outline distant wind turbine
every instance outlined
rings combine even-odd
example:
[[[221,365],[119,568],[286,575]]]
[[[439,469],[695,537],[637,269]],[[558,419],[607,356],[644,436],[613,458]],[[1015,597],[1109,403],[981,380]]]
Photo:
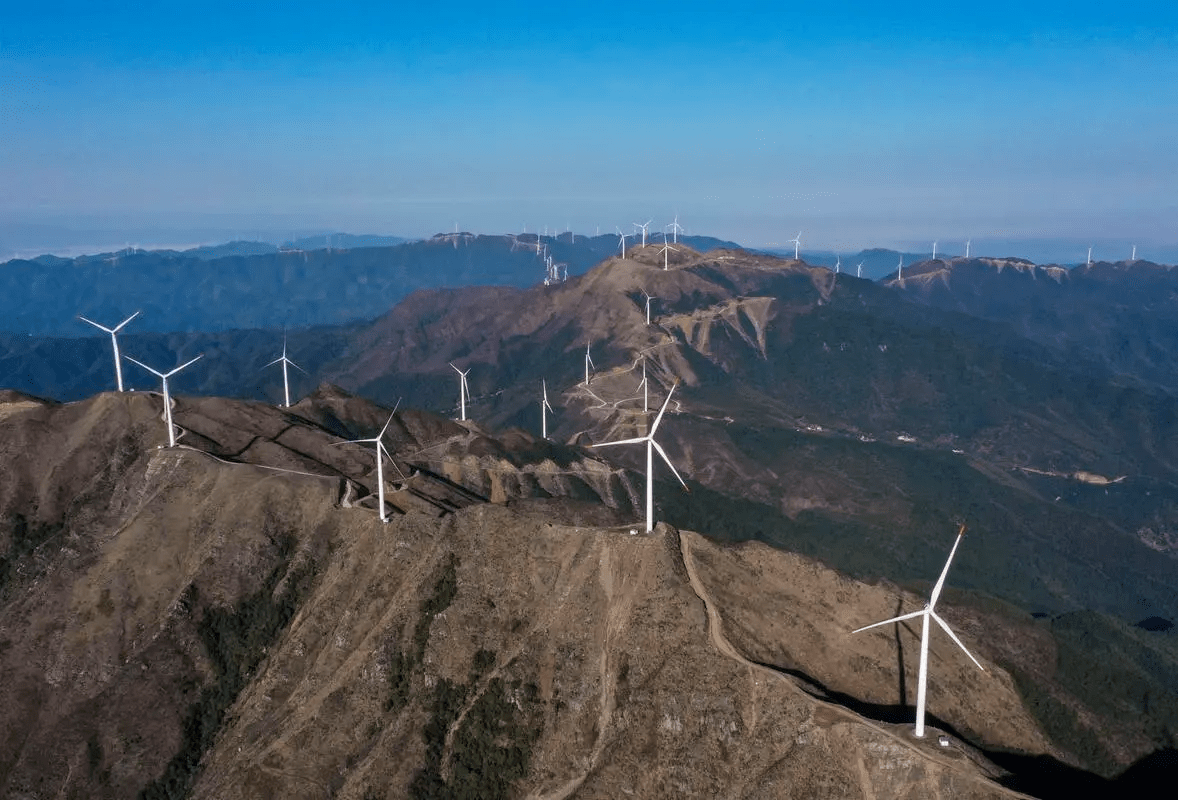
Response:
[[[932,260],[936,260],[936,250],[938,242],[934,241],[932,245]]]
[[[684,229],[678,222],[678,213],[676,212],[673,222],[668,226],[671,230],[673,238],[673,243],[677,244],[677,234],[684,231]]]
[[[1131,261],[1134,262],[1137,260],[1136,257],[1136,245],[1132,245]]]
[[[862,267],[864,262],[860,262],[857,266],[857,277],[861,277],[862,271]]]
[[[652,220],[648,219],[647,222],[641,224],[637,223],[632,223],[636,228],[640,228],[642,232],[642,246],[645,247],[646,243],[646,238],[648,226],[651,224]]]
[[[654,296],[650,295],[643,289],[643,293],[645,297],[645,302],[646,324],[650,326],[651,318],[651,301],[654,299],[658,299]]]
[[[1093,247],[1089,245],[1088,249],[1087,262],[1086,262],[1089,267],[1092,263],[1092,253]]]
[[[117,340],[117,332],[139,315],[140,311],[136,312],[124,320],[113,328],[108,328],[79,315],[79,319],[101,330],[110,334],[112,343],[116,371],[117,387],[119,392],[124,392],[124,387],[121,368],[121,360],[119,346]]]
[[[664,244],[660,251],[664,256],[664,269],[666,272],[669,268],[669,252],[678,252],[677,248],[672,247],[666,240],[666,236],[664,232]]]
[[[841,255],[836,255],[835,273],[838,274],[840,273],[841,265]]]
[[[288,365],[300,370],[307,374],[305,370],[297,365],[287,357],[287,345],[286,338],[284,335],[284,340],[283,349],[281,357],[267,364],[264,368],[280,363],[282,364],[284,383],[284,389],[285,407],[289,408],[291,406],[288,376]]]
[[[967,239],[966,243],[965,252],[965,257],[968,259],[970,256],[970,252],[971,240]]]
[[[547,413],[553,410],[547,397],[546,386],[546,381],[542,381],[542,397],[541,401],[542,423],[542,438],[547,439]]]
[[[642,378],[639,387],[643,389],[644,413],[648,413],[648,394],[649,384],[646,372],[646,357],[644,353],[641,357],[642,359]]]
[[[165,417],[168,433],[169,447],[175,447],[175,432],[172,418],[171,405],[171,400],[168,383],[168,378],[182,370],[203,357],[203,353],[166,373],[162,373],[133,358],[126,356],[127,360],[140,366],[161,378]]]
[[[800,230],[795,238],[787,241],[795,244],[795,260],[799,260],[800,246],[800,238],[801,232]]]
[[[587,386],[590,382],[590,370],[595,366],[592,361],[590,353],[590,348],[591,342],[587,341],[584,364],[585,374],[584,384]]]
[[[918,739],[924,737],[924,720],[926,704],[927,677],[930,619],[937,622],[978,668],[985,672],[984,668],[968,650],[943,619],[935,613],[935,605],[943,588],[954,554],[963,537],[966,526],[962,523],[948,558],[927,604],[924,609],[906,614],[857,629],[853,633],[920,616],[922,620],[921,648],[920,653],[915,734]]]
[[[470,367],[465,371],[460,370],[450,362],[450,365],[458,374],[460,378],[460,419],[465,422],[466,416],[465,406],[469,393],[466,375],[470,372]]]
[[[618,232],[620,241],[621,253],[621,258],[624,259],[625,257],[625,241],[627,237],[624,233],[621,232],[619,227]]]
[[[898,275],[897,281],[902,284],[903,279],[902,275],[903,259],[902,253],[899,258]]]
[[[394,464],[392,455],[388,452],[383,443],[383,437],[397,412],[395,407],[387,422],[376,437],[365,439],[350,440],[334,443],[336,446],[348,443],[372,443],[376,446],[378,490],[378,509],[380,521],[387,524],[389,520],[386,514],[382,454],[389,457]]]
[[[593,445],[595,447],[629,444],[645,443],[647,447],[646,500],[646,531],[651,532],[653,528],[653,451],[657,450],[684,488],[689,491],[687,486],[671,462],[663,449],[653,438],[677,384],[673,384],[649,432],[646,436]]]

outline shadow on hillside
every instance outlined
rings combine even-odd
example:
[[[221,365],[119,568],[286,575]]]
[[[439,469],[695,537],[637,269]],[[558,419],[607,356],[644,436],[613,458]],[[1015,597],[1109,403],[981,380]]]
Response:
[[[1046,800],[1073,800],[1077,797],[1129,797],[1140,798],[1172,796],[1173,779],[1178,777],[1178,750],[1165,748],[1143,758],[1115,779],[1110,780],[1043,755],[1034,756],[1018,753],[981,748],[971,743],[981,755],[1007,773],[996,781],[1006,788]],[[912,725],[914,718],[914,708],[907,704],[882,704],[865,702],[851,695],[832,690],[803,672],[764,662],[754,662],[766,668],[794,678],[807,693],[845,708],[866,719],[890,725]],[[926,713],[926,724],[931,730],[942,732],[962,742],[970,742],[972,737],[965,736],[944,720]],[[1153,787],[1171,786],[1165,793]]]

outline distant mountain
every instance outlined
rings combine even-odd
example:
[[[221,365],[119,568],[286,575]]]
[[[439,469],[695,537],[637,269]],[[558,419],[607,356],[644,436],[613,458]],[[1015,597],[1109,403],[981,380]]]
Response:
[[[592,237],[519,235],[489,236],[448,233],[391,247],[287,251],[211,258],[212,253],[132,250],[74,259],[45,258],[0,264],[0,327],[11,333],[56,336],[90,335],[91,330],[75,318],[79,313],[97,321],[121,319],[138,309],[144,313],[134,324],[136,332],[223,331],[232,329],[342,324],[377,317],[414,289],[474,285],[526,286],[541,283],[547,271],[541,256],[548,254],[570,275],[579,274],[618,250],[615,236]],[[252,248],[251,243],[235,243],[229,248]]]
[[[290,250],[321,250],[348,249],[382,247],[391,247],[415,240],[403,237],[387,235],[369,234],[328,233],[323,235],[309,236],[283,243],[280,248]]]

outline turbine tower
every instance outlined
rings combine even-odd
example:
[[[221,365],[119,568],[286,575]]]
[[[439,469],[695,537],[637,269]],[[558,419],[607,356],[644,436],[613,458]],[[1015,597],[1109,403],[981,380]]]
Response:
[[[388,452],[383,443],[383,436],[394,418],[396,411],[395,407],[387,422],[376,437],[366,439],[350,440],[333,443],[337,446],[348,443],[372,443],[376,445],[378,489],[378,508],[380,521],[385,524],[389,522],[385,508],[385,499],[382,454],[389,457],[394,464],[392,455]]]
[[[168,378],[182,370],[204,356],[202,354],[166,373],[162,373],[133,358],[126,356],[128,360],[146,369],[162,379],[162,391],[164,402],[165,419],[168,431],[169,447],[175,447],[175,432],[172,418],[171,405],[171,399],[168,384]]]
[[[841,255],[836,255],[835,273],[838,274],[840,273],[841,265]]]
[[[932,245],[932,260],[936,260],[936,251],[938,242],[935,239]]]
[[[903,257],[902,253],[899,258],[898,272],[898,276],[897,281],[902,284],[903,279],[902,277]]]
[[[857,266],[857,277],[861,278],[862,271],[862,267],[864,262],[860,262]]]
[[[467,381],[466,377],[470,370],[469,366],[466,371],[460,370],[450,362],[450,365],[458,374],[460,378],[460,419],[465,422],[466,416],[465,406],[467,398],[469,394]]]
[[[646,365],[645,367],[646,358],[645,354],[642,354],[642,379],[638,387],[643,389],[644,413],[648,413],[648,392],[649,384],[646,373]]]
[[[800,250],[800,238],[801,232],[800,230],[795,238],[787,241],[795,244],[795,260],[800,260],[799,256]]]
[[[922,627],[915,729],[915,736],[921,739],[924,735],[924,720],[926,704],[927,677],[930,619],[936,621],[969,658],[985,673],[984,668],[968,650],[943,619],[934,612],[935,605],[943,588],[954,554],[963,537],[966,526],[962,523],[948,558],[927,604],[924,609],[906,614],[857,629],[853,633],[920,616],[923,618]]]
[[[626,235],[620,231],[620,227],[617,230],[619,236],[621,252],[621,258],[624,259],[625,257],[625,245]]]
[[[966,243],[965,252],[965,257],[968,259],[970,256],[970,250],[971,240],[967,239]]]
[[[1086,264],[1091,267],[1092,261],[1092,253],[1093,247],[1089,245],[1088,250],[1087,260]]]
[[[643,443],[647,444],[646,503],[646,531],[650,533],[653,529],[653,453],[656,449],[685,490],[689,491],[687,486],[671,462],[663,449],[653,438],[659,424],[670,400],[677,383],[671,388],[647,436],[593,445],[593,447]]]
[[[141,311],[136,312],[113,328],[108,328],[79,315],[79,319],[101,330],[110,334],[112,343],[116,370],[117,387],[119,392],[124,392],[124,387],[121,368],[121,361],[120,352],[117,340],[117,332],[121,329],[138,315]]]
[[[296,364],[287,357],[287,345],[286,338],[284,335],[284,342],[282,356],[267,364],[264,368],[271,366],[278,363],[282,364],[284,383],[284,389],[285,407],[289,408],[291,406],[288,376],[288,365],[300,370],[307,374],[305,370]]]
[[[546,381],[542,381],[542,398],[541,402],[542,422],[542,438],[547,439],[547,421],[546,416],[549,411],[553,411],[553,409],[548,401],[546,389]]]
[[[645,304],[646,324],[650,326],[651,318],[651,301],[657,298],[648,294],[644,289],[643,293],[645,297]]]
[[[590,354],[590,342],[587,341],[585,356],[584,369],[585,376],[584,383],[588,387],[590,380],[590,370],[595,366],[592,361]]]
[[[1135,262],[1137,260],[1136,257],[1136,245],[1133,245],[1132,248],[1131,258],[1131,262]]]

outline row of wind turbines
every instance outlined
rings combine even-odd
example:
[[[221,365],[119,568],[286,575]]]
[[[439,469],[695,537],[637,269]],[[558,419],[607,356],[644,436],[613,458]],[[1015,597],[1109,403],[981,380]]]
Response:
[[[974,657],[934,608],[944,587],[949,570],[965,531],[962,524],[928,602],[923,609],[901,615],[856,629],[855,633],[919,617],[922,623],[916,715],[914,735],[919,738],[924,737],[928,671],[928,655],[931,627],[930,622],[935,621],[980,670],[985,671],[980,662]],[[646,435],[593,444],[592,448],[626,445],[646,445],[645,530],[652,533],[655,524],[654,493],[654,455],[656,451],[686,492],[689,488],[664,449],[655,438],[678,383],[674,380]],[[138,311],[111,328],[84,317],[78,318],[111,336],[118,390],[124,391],[121,362],[124,358],[161,378],[165,420],[168,432],[168,447],[176,447],[176,427],[173,422],[168,379],[204,357],[200,355],[164,373],[134,358],[120,354],[117,334],[139,315]],[[398,411],[396,406],[381,430],[375,437],[342,441],[334,444],[373,444],[376,452],[378,517],[386,525],[390,520],[386,510],[383,461],[386,456],[395,465],[383,439]],[[285,407],[291,406],[288,366],[305,371],[288,357],[285,337],[282,354],[264,367],[282,364]],[[467,379],[470,368],[463,370],[450,363],[459,378],[459,411],[461,421],[467,421],[466,407],[469,390]],[[546,381],[542,381],[540,403],[542,437],[548,438],[548,413],[555,412],[548,398]],[[584,358],[584,384],[588,386],[595,368],[591,354],[591,342],[587,342]],[[649,414],[649,383],[644,356],[642,367],[643,412]],[[658,299],[644,291],[646,322],[650,324],[651,300]],[[795,246],[799,245],[800,233],[795,239]]]

